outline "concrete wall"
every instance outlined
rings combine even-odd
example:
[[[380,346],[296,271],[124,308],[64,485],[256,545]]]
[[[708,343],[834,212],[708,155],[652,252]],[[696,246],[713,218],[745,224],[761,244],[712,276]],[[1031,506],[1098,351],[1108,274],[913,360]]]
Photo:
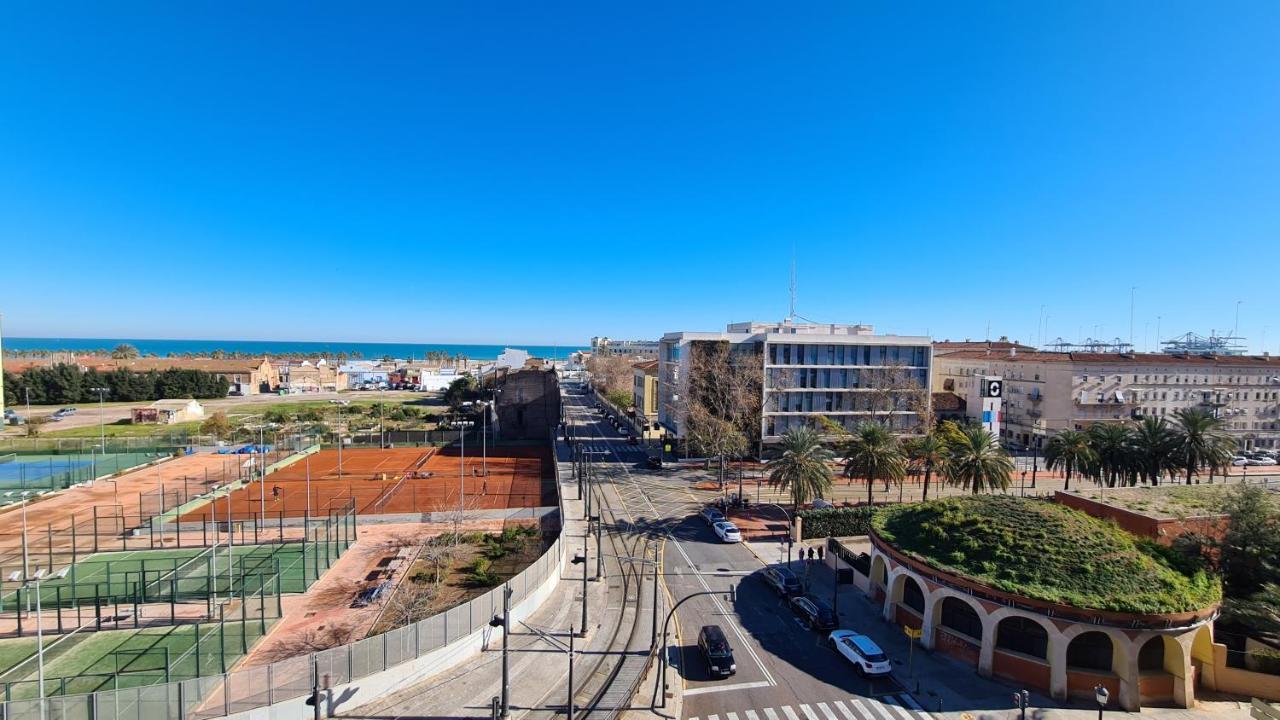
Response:
[[[1220,538],[1225,531],[1229,522],[1225,515],[1212,515],[1181,518],[1156,518],[1101,502],[1071,492],[1055,491],[1054,502],[1073,508],[1095,517],[1114,521],[1123,529],[1138,536],[1154,539],[1163,544],[1170,545],[1175,537],[1190,532]]]

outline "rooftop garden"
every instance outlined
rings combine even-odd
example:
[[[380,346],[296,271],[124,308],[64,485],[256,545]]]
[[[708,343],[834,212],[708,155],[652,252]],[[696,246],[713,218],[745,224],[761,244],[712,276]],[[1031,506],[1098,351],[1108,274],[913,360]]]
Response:
[[[1195,611],[1220,602],[1222,595],[1220,580],[1200,570],[1184,569],[1174,553],[1127,533],[1111,523],[1053,503],[1007,496],[977,495],[883,508],[877,512],[871,524],[878,535],[911,557],[948,572],[968,577],[998,590],[1038,600],[1087,609],[1135,613],[1165,613]]]
[[[1083,497],[1158,519],[1177,518],[1222,514],[1226,512],[1225,506],[1231,486],[1223,484],[1210,485],[1171,485],[1159,487],[1139,487],[1106,489],[1090,488],[1079,492]],[[1280,495],[1268,496],[1268,502],[1280,510]]]

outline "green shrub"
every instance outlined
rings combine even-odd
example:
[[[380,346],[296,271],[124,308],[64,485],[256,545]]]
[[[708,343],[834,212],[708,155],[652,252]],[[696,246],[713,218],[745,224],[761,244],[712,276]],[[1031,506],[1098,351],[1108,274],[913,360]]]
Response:
[[[831,508],[804,510],[797,513],[798,517],[802,518],[802,539],[866,535],[870,531],[873,508],[864,507]]]
[[[500,583],[500,578],[492,569],[492,562],[487,558],[482,556],[475,559],[471,564],[468,579],[472,585],[482,587],[492,587]]]

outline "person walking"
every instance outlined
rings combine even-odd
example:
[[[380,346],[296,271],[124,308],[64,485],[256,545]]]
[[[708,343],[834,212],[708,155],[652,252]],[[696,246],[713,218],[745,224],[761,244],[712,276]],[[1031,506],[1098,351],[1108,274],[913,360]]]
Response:
[[[810,563],[814,560],[815,554],[814,548],[811,545],[807,550],[807,558]]]
[[[819,562],[823,562],[824,558],[824,547],[820,544],[817,548],[817,558]]]

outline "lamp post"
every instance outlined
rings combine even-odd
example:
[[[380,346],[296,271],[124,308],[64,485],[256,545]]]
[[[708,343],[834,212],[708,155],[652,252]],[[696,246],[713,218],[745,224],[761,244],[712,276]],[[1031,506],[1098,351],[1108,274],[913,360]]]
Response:
[[[792,551],[794,540],[791,533],[792,521],[790,514],[780,505],[776,503],[767,503],[762,506],[770,506],[778,508],[782,512],[787,520],[788,528],[786,537],[787,545],[787,564],[789,570],[791,568],[792,560]]]
[[[1025,497],[1026,482],[1028,471],[1025,470],[1021,471],[1021,475],[1020,496]]]
[[[38,684],[37,699],[39,706],[39,716],[43,719],[46,715],[44,700],[44,663],[42,617],[40,584],[45,572],[44,568],[40,569],[33,575],[28,576],[21,572],[15,571],[8,577],[11,582],[22,582],[25,589],[34,583],[36,603],[37,659],[37,680]],[[60,579],[66,576],[70,568],[66,567],[56,573],[52,577]]]
[[[100,434],[100,441],[103,453],[105,453],[105,435],[104,412],[104,400],[105,394],[110,389],[101,387],[90,388],[90,391],[98,393],[99,397],[99,412]]]
[[[1100,684],[1094,687],[1095,696],[1098,706],[1098,716],[1099,720],[1102,720],[1104,709],[1109,699],[1109,691],[1103,686]]]
[[[475,423],[461,420],[454,424],[461,429],[460,434],[460,476],[459,509],[460,517],[465,510],[465,431]]]
[[[501,663],[502,675],[501,700],[501,717],[509,717],[510,690],[508,654],[509,650],[508,642],[510,630],[510,617],[509,602],[512,591],[508,583],[503,589],[503,612],[501,616],[494,616],[488,624],[493,628],[502,628],[503,634],[502,657]]]
[[[582,553],[576,555],[571,559],[572,564],[580,564],[583,566],[582,579],[582,588],[581,625],[579,632],[579,636],[585,636],[588,619],[588,572],[587,567],[588,563],[588,559],[586,538],[584,538],[584,543]]]

